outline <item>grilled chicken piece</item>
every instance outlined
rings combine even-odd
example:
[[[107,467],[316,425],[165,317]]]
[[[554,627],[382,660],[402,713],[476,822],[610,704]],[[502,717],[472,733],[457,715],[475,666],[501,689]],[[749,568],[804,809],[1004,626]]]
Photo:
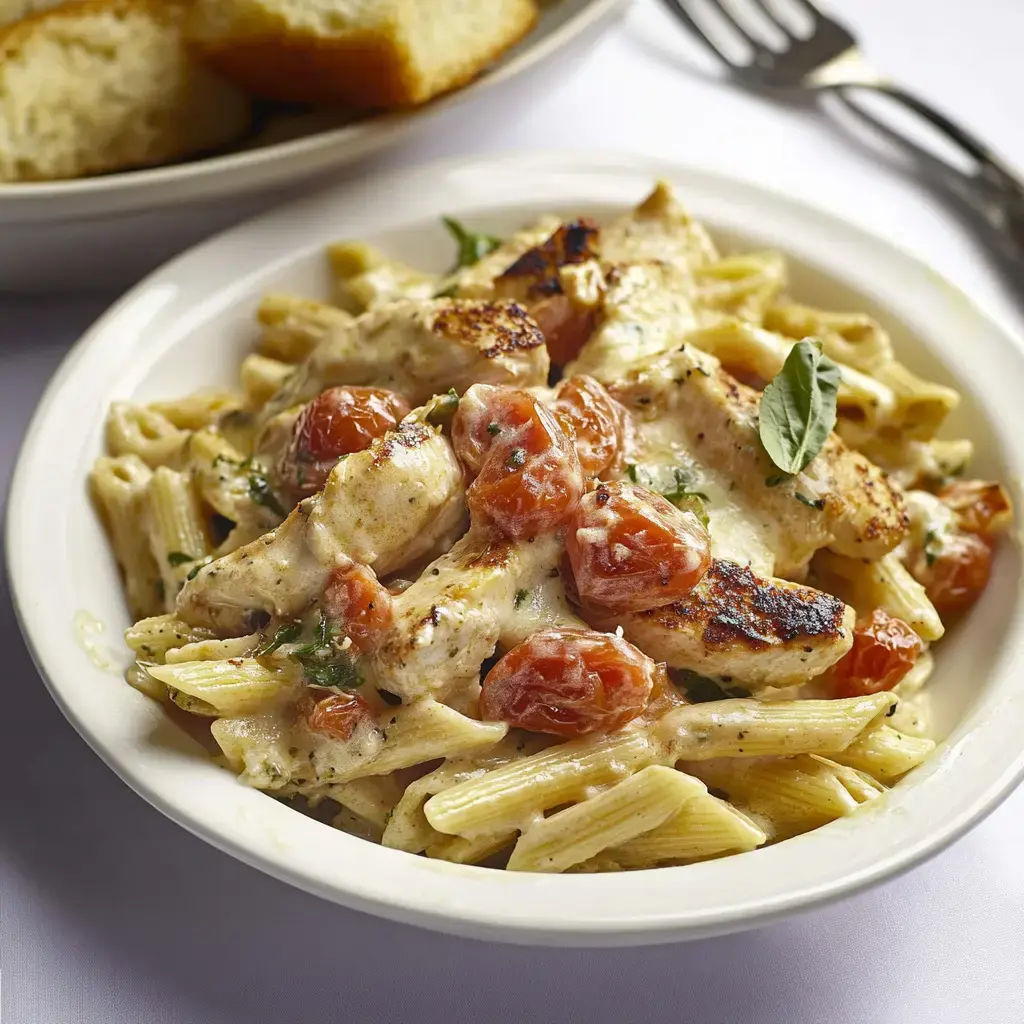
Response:
[[[788,577],[799,576],[816,550],[828,546],[840,553],[875,561],[898,544],[907,528],[903,496],[878,469],[834,435],[804,471],[791,477],[780,474],[761,445],[758,433],[759,393],[722,371],[716,359],[688,345],[649,365],[632,371],[610,391],[636,416],[641,434],[658,431],[656,421],[673,421],[697,464],[714,468],[713,475],[728,481],[729,489],[746,507],[776,559],[775,573]],[[652,425],[645,429],[645,417]]]
[[[549,366],[543,335],[521,307],[511,302],[433,300],[428,302],[403,301],[373,310],[332,331],[295,372],[266,407],[265,419],[311,399],[329,387],[343,384],[379,386],[399,392],[414,404],[421,404],[435,394],[454,388],[459,394],[475,382],[523,387],[546,383]]]
[[[597,223],[587,217],[561,225],[544,241],[525,252],[509,265],[494,282],[496,296],[528,304],[564,292],[558,273],[564,267],[582,264],[596,259],[598,254],[599,232]]]
[[[710,237],[700,224],[695,223],[676,197],[671,186],[660,181],[651,194],[631,213],[620,218],[602,230],[602,257],[608,264],[630,264],[658,261],[670,264],[681,270],[689,270],[717,260],[718,254]]]
[[[617,381],[636,364],[664,354],[680,344],[685,335],[696,327],[696,318],[689,299],[690,279],[688,271],[670,263],[644,263],[634,265],[613,267],[606,274],[606,289],[599,325],[574,361],[566,367],[565,376],[588,374],[606,385]]]
[[[516,233],[497,248],[470,266],[460,269],[455,275],[456,294],[461,298],[489,299],[494,297],[494,281],[529,250],[542,245],[560,226],[560,219],[553,215],[546,215],[533,225]]]
[[[494,542],[472,531],[422,573],[417,581],[394,599],[394,626],[374,655],[369,671],[385,688],[407,700],[429,695],[450,699],[460,689],[477,682],[483,661],[493,654],[497,645],[510,648],[541,628],[553,626],[587,627],[570,609],[556,568],[563,544],[555,534],[536,538],[531,542]]]
[[[447,440],[433,427],[409,423],[375,441],[369,449],[342,458],[331,472],[323,491],[300,503],[277,529],[205,566],[192,580],[187,582],[178,597],[177,614],[189,624],[208,626],[225,635],[241,635],[267,615],[283,618],[295,617],[320,595],[330,570],[351,560],[367,564],[381,576],[434,553],[451,543],[465,521],[465,496],[461,469]]]
[[[823,592],[783,580],[758,577],[746,567],[715,559],[707,573],[685,601],[650,611],[620,615],[599,624],[608,629],[621,624],[627,638],[657,660],[664,661],[672,668],[689,669],[708,676],[727,676],[742,684],[755,688],[804,684],[840,659],[852,646],[855,611],[838,599]]]

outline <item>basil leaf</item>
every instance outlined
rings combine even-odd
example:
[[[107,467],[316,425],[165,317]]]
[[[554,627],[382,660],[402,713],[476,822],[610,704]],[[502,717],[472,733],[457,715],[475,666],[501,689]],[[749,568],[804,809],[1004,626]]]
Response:
[[[751,691],[743,687],[735,686],[726,686],[715,680],[690,670],[669,668],[668,672],[672,681],[686,691],[687,698],[693,703],[700,703],[739,698],[751,697]]]
[[[821,450],[836,422],[837,393],[840,377],[839,367],[821,352],[819,345],[811,339],[804,339],[796,344],[790,352],[783,367],[765,389],[760,400],[759,434],[762,444],[774,464],[785,473],[792,474],[802,471]]]
[[[457,261],[452,271],[473,265],[501,245],[503,240],[494,236],[469,231],[456,219],[443,216],[442,220],[449,232],[457,243]]]

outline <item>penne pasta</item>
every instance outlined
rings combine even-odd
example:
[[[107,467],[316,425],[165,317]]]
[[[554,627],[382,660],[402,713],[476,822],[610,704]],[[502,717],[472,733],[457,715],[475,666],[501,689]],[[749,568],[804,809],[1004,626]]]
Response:
[[[114,456],[136,456],[152,469],[162,466],[177,468],[180,464],[189,435],[188,431],[177,428],[168,418],[152,408],[123,402],[115,402],[111,406],[106,425],[106,441],[109,452]]]
[[[445,220],[448,238],[432,263],[443,275],[415,268],[358,241],[330,245],[323,277],[330,300],[271,291],[258,303],[253,351],[241,354],[236,388],[212,385],[175,400],[114,402],[90,483],[137,621],[124,635],[133,657],[126,681],[150,697],[204,719],[221,765],[238,779],[352,835],[447,865],[548,873],[641,870],[745,853],[858,813],[934,751],[927,686],[948,612],[958,614],[980,594],[1013,511],[999,482],[961,476],[972,453],[971,441],[937,437],[959,394],[908,369],[871,315],[814,308],[788,297],[788,258],[774,250],[724,254],[662,181],[632,210],[606,221],[548,215],[501,240],[485,222]]]
[[[108,532],[115,557],[122,571],[126,596],[130,611],[135,618],[151,615],[164,607],[164,585],[159,568],[151,550],[145,532],[139,528],[148,508],[148,489],[152,476],[151,471],[137,455],[123,455],[115,458],[105,457],[97,460],[90,474],[90,485]]]
[[[833,755],[833,760],[864,772],[884,782],[894,781],[924,761],[935,748],[935,741],[924,737],[907,735],[883,723],[861,735],[846,749]]]
[[[688,800],[677,813],[660,825],[639,835],[622,845],[605,850],[596,860],[595,868],[601,870],[632,870],[694,861],[752,850],[766,842],[768,836],[754,821],[725,801],[707,793]],[[587,869],[585,863],[579,869]]]
[[[561,872],[594,856],[609,847],[618,846],[661,824],[678,812],[686,802],[706,792],[705,787],[697,780],[673,769],[655,765],[647,767],[599,794],[540,820],[528,827],[518,840],[507,865],[508,870],[547,872]]]
[[[828,551],[821,551],[815,558],[814,565],[824,587],[855,607],[859,613],[866,614],[875,608],[881,608],[890,614],[908,623],[924,641],[937,641],[944,633],[943,623],[923,587],[912,576],[894,551],[875,562],[867,562],[838,555]]]
[[[197,497],[186,475],[161,466],[153,474],[147,486],[147,518],[151,551],[161,574],[167,608],[171,610],[178,592],[195,566],[205,560],[210,547],[206,526],[202,518]]]
[[[277,698],[299,682],[300,675],[296,667],[284,663],[271,667],[255,658],[233,658],[225,661],[194,661],[151,666],[148,671],[154,678],[179,691],[210,704],[220,713],[237,713],[257,708]]]
[[[320,302],[282,293],[268,293],[262,300],[257,311],[257,319],[262,328],[258,349],[260,355],[288,364],[298,363],[307,357],[335,328],[349,324],[353,317],[343,310]]]
[[[226,414],[241,407],[242,403],[240,397],[232,392],[219,389],[203,389],[181,399],[153,402],[148,404],[147,409],[163,417],[178,429],[191,431],[214,425]]]

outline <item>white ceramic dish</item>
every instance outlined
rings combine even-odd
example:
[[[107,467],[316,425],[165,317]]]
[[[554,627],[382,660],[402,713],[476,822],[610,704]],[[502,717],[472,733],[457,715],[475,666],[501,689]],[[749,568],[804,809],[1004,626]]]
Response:
[[[188,245],[273,205],[304,183],[335,175],[346,166],[403,141],[433,123],[436,115],[465,103],[484,104],[498,116],[509,117],[509,104],[525,104],[551,87],[556,79],[572,71],[585,50],[625,11],[629,0],[547,0],[537,27],[496,66],[471,85],[415,111],[377,117],[323,131],[323,116],[309,119],[317,128],[290,140],[171,166],[78,180],[0,186],[0,292],[41,292],[126,287]]]
[[[8,513],[7,557],[16,604],[26,637],[53,696],[80,733],[122,778],[164,813],[223,850],[286,881],[345,905],[454,933],[522,942],[607,945],[668,941],[745,928],[856,891],[911,866],[961,835],[1004,797],[1024,772],[1024,681],[1020,676],[1023,634],[1019,550],[1003,545],[990,587],[969,618],[942,642],[932,683],[938,727],[946,737],[931,761],[856,815],[774,847],[687,867],[611,875],[520,875],[427,860],[351,838],[235,782],[152,703],[122,682],[119,633],[128,623],[115,567],[85,492],[86,472],[100,450],[104,411],[112,398],[173,396],[212,382],[229,380],[253,336],[251,317],[259,294],[271,286],[318,294],[327,286],[321,246],[339,234],[366,239],[417,264],[437,266],[448,249],[438,215],[445,211],[500,233],[545,210],[606,215],[638,200],[655,176],[668,177],[726,245],[778,245],[792,257],[793,294],[837,308],[865,309],[884,319],[907,363],[960,386],[967,395],[953,427],[977,441],[977,472],[1017,483],[1024,472],[1023,356],[1010,337],[924,265],[848,223],[754,186],[634,157],[524,156],[413,170],[391,180],[323,193],[259,218],[198,247],[154,274],[113,307],[73,350],[49,387],[28,433],[14,479]],[[107,625],[99,647],[113,668],[101,669],[77,640],[73,622],[85,610]]]

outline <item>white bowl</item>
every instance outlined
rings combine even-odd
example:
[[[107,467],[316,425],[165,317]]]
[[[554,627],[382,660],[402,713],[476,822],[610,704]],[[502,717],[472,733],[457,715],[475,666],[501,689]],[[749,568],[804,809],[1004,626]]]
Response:
[[[1024,358],[1011,338],[926,266],[848,223],[752,185],[630,157],[522,156],[432,167],[308,198],[221,235],[157,271],[112,308],[75,347],[51,383],[29,430],[14,478],[8,514],[7,557],[16,606],[29,645],[54,697],[79,732],[125,781],[172,819],[236,857],[327,899],[399,920],[470,936],[553,944],[612,945],[675,940],[745,928],[855,891],[907,868],[954,840],[1005,797],[1024,771],[1024,688],[1019,673],[1023,635],[1019,553],[1015,545],[1002,545],[991,585],[978,606],[941,644],[931,688],[943,741],[930,761],[858,814],[770,848],[686,867],[607,875],[523,875],[429,860],[372,845],[308,818],[239,782],[222,770],[152,702],[122,682],[120,632],[128,623],[117,574],[98,520],[86,499],[86,473],[101,448],[103,415],[111,399],[165,397],[233,378],[239,358],[253,339],[252,314],[260,293],[273,286],[317,295],[327,287],[321,247],[339,234],[365,239],[413,262],[440,268],[449,249],[437,216],[448,212],[500,233],[543,211],[607,215],[637,201],[657,175],[671,180],[726,245],[778,246],[791,256],[794,295],[833,307],[863,309],[883,319],[909,365],[961,386],[967,395],[952,427],[977,441],[976,471],[1017,482],[1024,466]],[[76,614],[86,611],[108,629],[92,657],[75,637]]]
[[[510,117],[509,104],[526,104],[575,67],[583,52],[625,11],[629,0],[547,0],[537,27],[492,69],[470,85],[417,110],[376,117],[328,130],[318,130],[291,140],[164,167],[76,180],[47,183],[0,184],[0,292],[51,292],[128,286],[186,246],[277,203],[297,186],[315,179],[322,185],[344,167],[402,141],[434,123],[436,115],[467,102],[482,104],[497,117]]]

